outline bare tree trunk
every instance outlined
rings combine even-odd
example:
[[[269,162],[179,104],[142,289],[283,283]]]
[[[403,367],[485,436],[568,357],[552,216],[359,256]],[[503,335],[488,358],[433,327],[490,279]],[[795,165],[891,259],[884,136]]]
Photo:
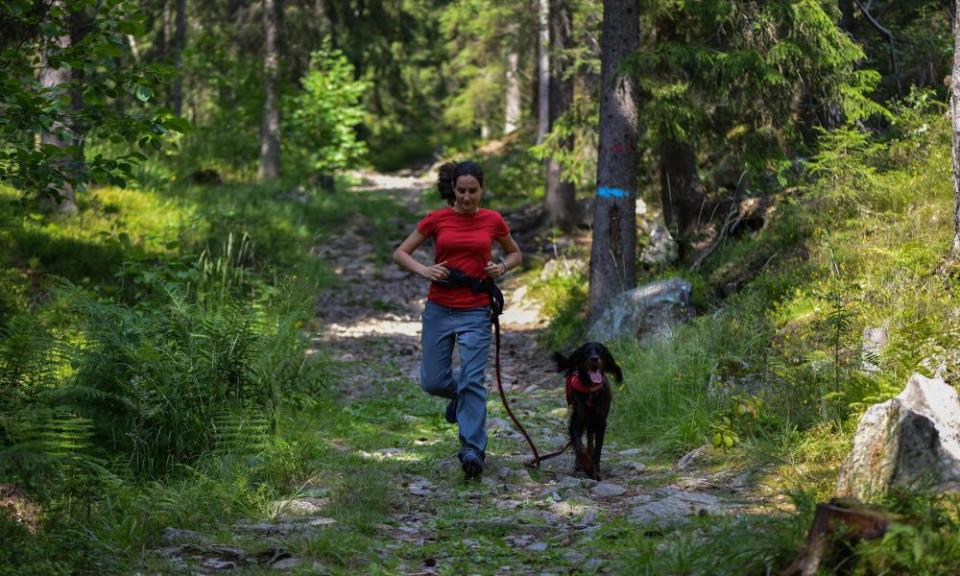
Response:
[[[665,222],[673,235],[684,244],[689,234],[695,227],[699,220],[705,198],[705,192],[698,173],[695,151],[689,143],[668,139],[660,144],[659,164],[661,187],[661,205]]]
[[[506,86],[506,104],[505,115],[504,134],[509,134],[516,130],[519,126],[521,111],[521,94],[519,76],[519,56],[515,48],[511,48],[507,56]]]
[[[839,27],[854,37],[856,36],[856,22],[854,17],[855,7],[852,0],[839,0],[838,4],[841,14],[841,19],[839,23]]]
[[[549,113],[550,97],[549,84],[550,86],[551,69],[549,52],[550,48],[550,11],[549,0],[538,0],[539,31],[538,52],[538,126],[536,143],[541,144],[548,134],[550,126],[550,117]]]
[[[637,169],[638,113],[637,90],[632,76],[620,74],[619,69],[623,60],[639,48],[639,18],[635,0],[604,0],[601,46],[601,66],[599,148],[597,175],[597,193],[594,201],[593,238],[590,266],[589,321],[595,320],[615,296],[636,286],[636,233],[635,196]]]
[[[81,167],[82,158],[68,152],[67,148],[78,142],[72,121],[65,123],[57,121],[52,126],[52,131],[40,134],[40,140],[43,145],[55,146],[61,150],[51,165],[67,180],[47,190],[40,202],[48,209],[54,209],[67,214],[75,214],[78,210],[76,202],[75,181]],[[76,100],[81,95],[70,86],[71,74],[70,68],[63,66],[52,68],[49,61],[50,53],[71,47],[73,29],[75,22],[71,17],[69,29],[48,43],[42,54],[42,68],[40,72],[40,81],[43,88],[49,90],[51,99],[61,99],[69,97],[71,117],[82,101]],[[63,0],[54,0],[50,7],[63,9]]]
[[[951,85],[952,144],[953,185],[954,191],[954,206],[955,236],[953,242],[953,252],[955,257],[960,256],[960,0],[957,0],[957,7],[955,11],[954,36],[955,40],[954,57]]]
[[[263,0],[264,49],[263,82],[265,95],[261,131],[260,163],[259,178],[263,180],[276,179],[280,174],[280,113],[277,92],[277,84],[279,72],[278,38],[280,25],[277,0]]]
[[[175,60],[175,76],[173,85],[172,106],[173,112],[175,116],[181,116],[182,111],[183,81],[183,52],[185,45],[185,41],[186,27],[185,22],[186,0],[177,0],[176,13],[176,21],[174,42]]]
[[[555,55],[550,70],[549,110],[550,126],[551,131],[555,123],[572,105],[574,93],[574,81],[567,73],[569,64],[565,56],[557,57],[562,51],[571,47],[572,31],[572,16],[565,0],[551,0],[550,13],[550,46]],[[576,220],[575,186],[568,180],[564,179],[561,166],[553,157],[546,161],[546,177],[545,208],[549,224],[565,229],[572,228]],[[567,152],[572,152],[574,143],[573,137],[566,137],[560,146]]]

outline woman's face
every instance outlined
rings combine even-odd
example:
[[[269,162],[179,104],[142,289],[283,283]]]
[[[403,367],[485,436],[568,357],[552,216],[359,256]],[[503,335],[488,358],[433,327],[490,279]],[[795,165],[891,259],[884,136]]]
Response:
[[[483,194],[483,189],[476,177],[469,175],[462,175],[457,178],[454,188],[455,198],[455,205],[461,212],[470,213],[474,212],[479,208],[479,204]]]

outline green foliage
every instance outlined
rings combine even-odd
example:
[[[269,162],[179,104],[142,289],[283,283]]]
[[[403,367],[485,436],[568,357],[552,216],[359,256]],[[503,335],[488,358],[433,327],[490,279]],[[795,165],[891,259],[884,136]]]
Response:
[[[954,573],[960,561],[960,540],[957,536],[958,522],[960,518],[957,498],[953,495],[942,495],[896,491],[888,495],[883,504],[895,519],[881,539],[860,543],[855,549],[857,560],[850,573],[857,576],[876,574],[905,575],[945,575]]]
[[[746,166],[751,183],[766,171],[781,174],[789,165],[788,159],[808,149],[813,140],[807,131],[810,126],[829,126],[877,115],[890,117],[884,108],[866,97],[880,79],[875,72],[856,68],[864,56],[860,47],[841,31],[817,0],[796,0],[771,3],[712,0],[705,2],[656,2],[649,12],[650,26],[656,30],[656,45],[634,57],[634,72],[642,91],[648,95],[641,116],[648,121],[647,140],[655,150],[657,143],[669,141],[687,142],[716,156],[714,170],[732,172],[716,174],[721,182],[736,181],[738,175]]]
[[[164,67],[150,65],[122,67],[116,65],[116,58],[122,54],[126,36],[142,33],[142,15],[131,4],[117,0],[100,3],[94,11],[86,0],[68,0],[55,4],[17,0],[0,7],[0,174],[0,180],[24,191],[56,197],[65,186],[81,187],[89,182],[121,184],[131,175],[134,165],[145,158],[139,150],[158,147],[164,133],[187,128],[185,122],[166,111],[131,105],[135,101],[142,105],[148,103],[153,95],[152,85],[168,76]],[[98,155],[83,159],[84,143],[111,142],[124,145],[124,151],[110,157]],[[45,87],[34,71],[41,67],[66,70],[67,81]],[[35,141],[36,134],[55,135],[64,145],[46,143],[38,146]]]
[[[542,312],[550,319],[548,327],[542,339],[543,346],[549,350],[562,350],[575,345],[575,339],[581,335],[584,317],[582,313],[587,299],[587,282],[582,273],[558,274],[545,279],[537,279],[530,282],[530,296],[542,302]]]
[[[288,99],[284,113],[285,151],[302,157],[308,168],[319,173],[331,173],[337,170],[351,167],[361,160],[367,151],[365,143],[358,140],[355,129],[364,119],[365,113],[360,103],[369,86],[367,82],[355,80],[354,68],[341,52],[327,48],[312,53],[310,71],[302,78],[302,91]]]
[[[450,81],[448,101],[444,113],[444,119],[452,128],[474,132],[484,126],[493,136],[502,134],[505,117],[504,99],[508,83],[507,54],[516,54],[522,67],[518,72],[517,82],[535,75],[529,70],[537,36],[529,32],[538,28],[536,13],[529,3],[499,3],[488,0],[470,0],[451,4],[440,16],[441,29],[447,43],[446,50],[452,57],[447,66],[446,74]]]

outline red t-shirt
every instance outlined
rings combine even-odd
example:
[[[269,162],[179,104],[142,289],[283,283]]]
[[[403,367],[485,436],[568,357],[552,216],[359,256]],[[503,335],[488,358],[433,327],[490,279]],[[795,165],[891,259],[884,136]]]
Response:
[[[435,263],[446,262],[447,267],[459,268],[468,276],[479,278],[486,277],[485,268],[487,262],[491,260],[492,240],[506,238],[509,234],[509,228],[499,212],[482,208],[472,214],[462,214],[455,211],[452,206],[431,212],[418,223],[417,230],[424,236],[433,238],[435,246]],[[468,287],[448,288],[432,283],[428,295],[428,299],[444,306],[455,308],[473,308],[489,305],[489,296],[484,293],[475,293]]]

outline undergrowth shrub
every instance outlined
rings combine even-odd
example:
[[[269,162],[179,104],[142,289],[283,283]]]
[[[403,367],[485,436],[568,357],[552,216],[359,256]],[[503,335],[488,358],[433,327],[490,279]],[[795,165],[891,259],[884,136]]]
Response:
[[[882,574],[894,576],[919,575],[944,575],[955,574],[960,562],[960,502],[955,495],[941,495],[895,491],[886,498],[885,505],[894,516],[895,520],[881,539],[860,543],[856,549],[858,560],[850,573],[855,576]]]
[[[299,333],[304,311],[295,309],[265,310],[223,295],[202,303],[195,297],[168,288],[166,296],[132,307],[94,300],[76,289],[67,289],[64,294],[81,323],[83,342],[72,359],[77,372],[59,395],[96,424],[99,444],[126,455],[131,468],[146,476],[157,476],[179,462],[192,462],[204,453],[238,440],[237,429],[245,419],[251,432],[272,429],[279,405],[284,399],[305,398],[319,385],[319,372],[305,360],[306,341]]]
[[[626,382],[619,400],[626,408],[613,414],[628,435],[675,454],[710,441],[726,448],[755,436],[774,440],[779,433],[794,438],[794,429],[804,433],[827,424],[835,434],[849,434],[859,414],[870,404],[898,394],[911,371],[930,373],[960,342],[956,324],[955,282],[936,272],[952,240],[949,123],[941,117],[942,106],[927,94],[915,93],[901,105],[890,129],[876,133],[852,126],[821,134],[818,152],[807,162],[808,176],[778,200],[773,222],[756,234],[729,240],[714,253],[700,272],[715,292],[702,317],[676,331],[672,341],[645,349],[621,343],[618,358],[623,358]],[[880,353],[865,350],[864,330],[881,326],[888,337]]]

